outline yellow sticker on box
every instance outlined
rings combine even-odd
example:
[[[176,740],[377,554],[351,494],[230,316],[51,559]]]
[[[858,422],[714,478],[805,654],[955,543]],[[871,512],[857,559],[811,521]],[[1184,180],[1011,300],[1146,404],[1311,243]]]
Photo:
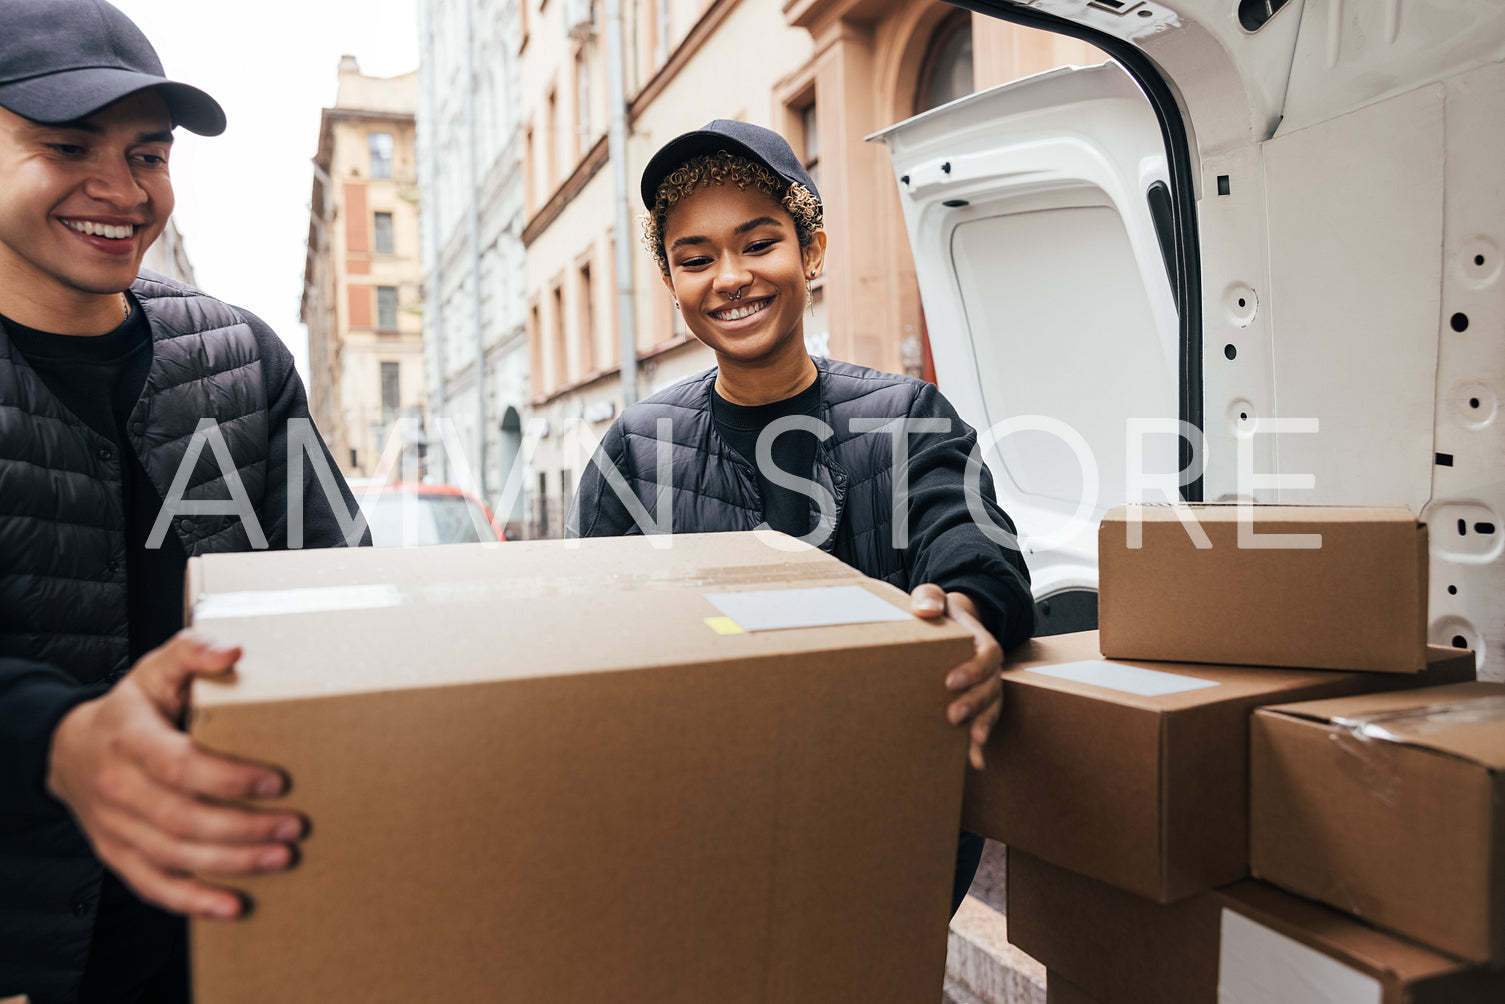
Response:
[[[708,617],[703,620],[709,627],[718,634],[725,635],[744,633],[744,629],[730,617],[720,616],[718,617]]]

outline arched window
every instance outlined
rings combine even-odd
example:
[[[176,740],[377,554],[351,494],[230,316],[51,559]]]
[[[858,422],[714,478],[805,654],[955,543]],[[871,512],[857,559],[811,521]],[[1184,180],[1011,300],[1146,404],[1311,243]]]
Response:
[[[916,115],[971,93],[974,89],[973,46],[970,11],[958,10],[945,18],[934,31],[921,66],[914,110]]]

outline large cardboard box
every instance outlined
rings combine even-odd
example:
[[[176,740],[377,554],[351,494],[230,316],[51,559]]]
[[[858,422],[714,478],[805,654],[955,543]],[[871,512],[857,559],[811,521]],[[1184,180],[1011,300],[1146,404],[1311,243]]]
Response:
[[[1315,1004],[1496,1004],[1505,999],[1505,971],[1489,971],[1381,931],[1325,907],[1250,880],[1221,891],[1219,980],[1217,1000],[1222,1004],[1289,1004],[1306,1001]]]
[[[1099,529],[1099,624],[1104,655],[1119,658],[1409,673],[1425,668],[1428,561],[1428,530],[1406,509],[1303,506],[1125,505],[1108,512]]]
[[[963,817],[967,829],[1157,901],[1171,901],[1248,875],[1248,718],[1257,705],[1470,679],[1475,675],[1473,653],[1448,648],[1431,648],[1429,668],[1421,674],[1367,674],[1101,659],[1095,631],[1036,639],[1012,652],[1004,670],[1005,704],[988,746],[986,771],[969,773]]]
[[[255,902],[249,918],[233,923],[194,922],[190,936],[196,999],[206,1004],[448,1001],[910,1002],[935,998],[943,981],[950,888],[968,739],[945,721],[945,672],[972,654],[972,637],[957,625],[911,618],[906,595],[810,548],[778,551],[746,533],[641,539],[213,556],[191,562],[189,591],[197,627],[246,648],[233,682],[195,682],[191,734],[205,746],[285,766],[293,783],[285,801],[313,822],[294,871],[236,882]]]
[[[1048,968],[1048,992],[1064,1002],[1114,1004],[1496,1004],[1505,998],[1505,972],[1476,966],[1371,927],[1331,909],[1247,880],[1173,904],[1158,904],[1011,849],[1009,860],[1008,927],[1010,942]]]
[[[1505,684],[1479,683],[1275,706],[1258,711],[1252,729],[1251,866],[1257,876],[1469,960],[1505,962]]]

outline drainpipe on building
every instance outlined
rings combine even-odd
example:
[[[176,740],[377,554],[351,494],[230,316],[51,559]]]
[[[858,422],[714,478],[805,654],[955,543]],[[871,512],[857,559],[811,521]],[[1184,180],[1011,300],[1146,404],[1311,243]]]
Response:
[[[430,187],[420,204],[420,211],[428,225],[430,265],[425,274],[424,334],[426,347],[431,330],[434,340],[430,366],[430,379],[435,390],[424,432],[430,438],[437,430],[437,423],[447,416],[448,361],[443,323],[443,288],[442,277],[443,243],[441,232],[437,146],[439,119],[434,80],[438,70],[431,0],[422,3],[425,77],[423,96],[425,105],[424,154]],[[426,461],[438,464],[438,480],[448,482],[445,451],[425,450]]]
[[[483,499],[487,497],[486,447],[485,346],[481,300],[480,237],[480,200],[476,108],[476,78],[474,62],[475,35],[472,12],[473,0],[462,0],[465,12],[465,61],[466,96],[464,106],[468,152],[467,162],[468,186],[471,195],[468,213],[471,283],[473,295],[473,318],[476,354],[475,363],[475,387],[477,398],[476,456],[474,492]]]
[[[627,116],[622,44],[622,17],[621,0],[605,0],[608,95],[609,106],[608,155],[611,162],[615,220],[614,231],[616,297],[621,343],[620,377],[624,409],[638,400],[638,382],[636,348],[630,197],[625,149]]]

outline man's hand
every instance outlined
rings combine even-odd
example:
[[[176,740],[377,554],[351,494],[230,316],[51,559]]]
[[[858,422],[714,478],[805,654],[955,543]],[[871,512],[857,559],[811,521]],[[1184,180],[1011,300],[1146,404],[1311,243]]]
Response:
[[[948,690],[965,692],[948,706],[947,715],[953,726],[971,721],[969,761],[976,770],[984,767],[983,749],[993,726],[1001,713],[1003,698],[1001,676],[1003,655],[1001,647],[978,619],[976,609],[970,598],[959,592],[945,593],[935,584],[922,584],[911,592],[911,611],[919,617],[930,618],[947,615],[974,635],[974,656],[951,670],[944,681]]]
[[[52,737],[47,784],[49,791],[69,807],[102,860],[143,898],[176,912],[212,917],[232,918],[243,910],[238,895],[191,878],[193,872],[234,875],[283,869],[293,861],[292,844],[303,834],[304,822],[294,813],[248,811],[221,801],[275,796],[283,792],[286,779],[274,768],[231,760],[198,747],[178,726],[185,711],[191,677],[229,671],[240,656],[240,648],[217,646],[185,630],[140,659],[108,694],[77,706],[60,721]]]

